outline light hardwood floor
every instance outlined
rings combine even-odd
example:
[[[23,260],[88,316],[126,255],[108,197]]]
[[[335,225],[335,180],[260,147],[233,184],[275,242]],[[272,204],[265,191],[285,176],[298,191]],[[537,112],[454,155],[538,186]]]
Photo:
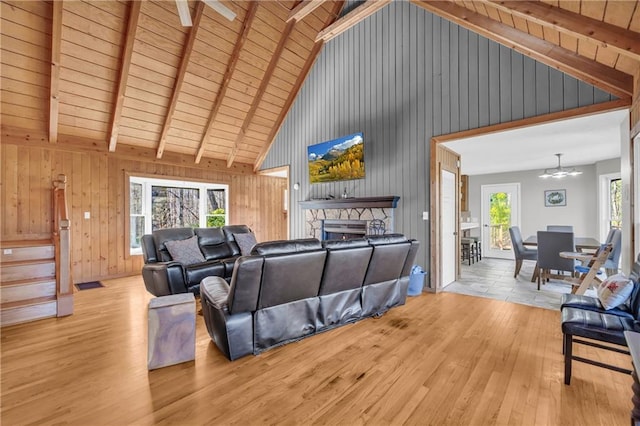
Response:
[[[82,425],[167,424],[405,424],[436,425],[453,424],[628,425],[632,377],[576,362],[571,386],[564,385],[559,312],[452,293],[422,294],[378,319],[369,319],[234,362],[227,361],[209,339],[202,316],[197,317],[196,361],[148,372],[146,368],[147,334],[146,306],[149,298],[139,277],[105,281],[106,287],[76,292],[76,313],[71,317],[52,319],[2,329],[1,366],[1,419],[3,425],[45,424],[62,423]],[[578,352],[629,367],[630,358],[579,346]]]

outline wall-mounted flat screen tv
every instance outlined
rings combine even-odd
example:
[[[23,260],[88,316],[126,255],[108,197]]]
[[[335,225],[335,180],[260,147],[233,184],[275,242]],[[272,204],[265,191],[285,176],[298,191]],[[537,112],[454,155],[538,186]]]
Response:
[[[307,147],[309,175],[311,183],[320,183],[346,180],[361,179],[365,177],[365,167],[363,145],[364,140],[361,132],[313,145]]]

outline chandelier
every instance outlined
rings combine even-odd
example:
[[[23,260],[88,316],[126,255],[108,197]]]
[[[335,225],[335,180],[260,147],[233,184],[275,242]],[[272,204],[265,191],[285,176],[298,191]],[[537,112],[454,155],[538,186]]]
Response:
[[[582,174],[582,172],[573,167],[571,168],[566,168],[561,166],[561,159],[562,153],[555,154],[558,158],[558,167],[545,169],[543,173],[538,177],[543,178],[548,178],[550,177],[558,179],[563,178],[567,176],[576,176]]]

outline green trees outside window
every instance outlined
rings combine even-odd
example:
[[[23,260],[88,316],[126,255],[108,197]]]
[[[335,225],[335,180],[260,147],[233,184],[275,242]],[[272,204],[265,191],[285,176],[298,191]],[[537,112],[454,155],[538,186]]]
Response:
[[[511,202],[509,194],[504,192],[492,193],[490,197],[490,222],[491,226],[490,245],[492,249],[503,250],[511,250],[511,242],[508,230],[511,225]]]

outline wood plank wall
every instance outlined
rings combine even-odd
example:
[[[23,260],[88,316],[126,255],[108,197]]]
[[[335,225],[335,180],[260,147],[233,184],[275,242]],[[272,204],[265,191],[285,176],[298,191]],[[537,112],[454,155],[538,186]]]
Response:
[[[128,207],[124,205],[125,195],[125,173],[151,175],[160,177],[204,180],[229,185],[230,222],[234,224],[246,224],[254,230],[258,241],[287,239],[287,223],[283,208],[283,194],[286,184],[286,179],[250,174],[236,174],[223,170],[218,171],[206,170],[204,165],[183,166],[136,158],[125,158],[105,153],[81,151],[74,152],[63,146],[32,146],[3,138],[1,149],[0,201],[3,207],[0,224],[1,240],[6,241],[50,238],[51,231],[51,181],[59,174],[66,174],[68,179],[68,200],[71,217],[73,281],[77,283],[140,273],[143,256],[128,256],[125,223],[128,219]],[[83,214],[88,211],[92,217],[85,221]]]
[[[313,197],[338,196],[345,188],[353,196],[397,195],[401,197],[396,214],[396,230],[422,242],[416,263],[428,268],[429,250],[428,221],[422,220],[422,212],[429,210],[429,143],[430,137],[613,100],[613,96],[429,13],[407,2],[393,2],[388,6],[328,43],[324,48],[286,119],[262,168],[290,165],[290,184],[300,183],[300,191],[291,190],[290,229],[292,238],[304,236],[304,212],[297,203]],[[306,146],[360,131],[364,132],[366,179],[332,184],[309,184],[306,156]]]

